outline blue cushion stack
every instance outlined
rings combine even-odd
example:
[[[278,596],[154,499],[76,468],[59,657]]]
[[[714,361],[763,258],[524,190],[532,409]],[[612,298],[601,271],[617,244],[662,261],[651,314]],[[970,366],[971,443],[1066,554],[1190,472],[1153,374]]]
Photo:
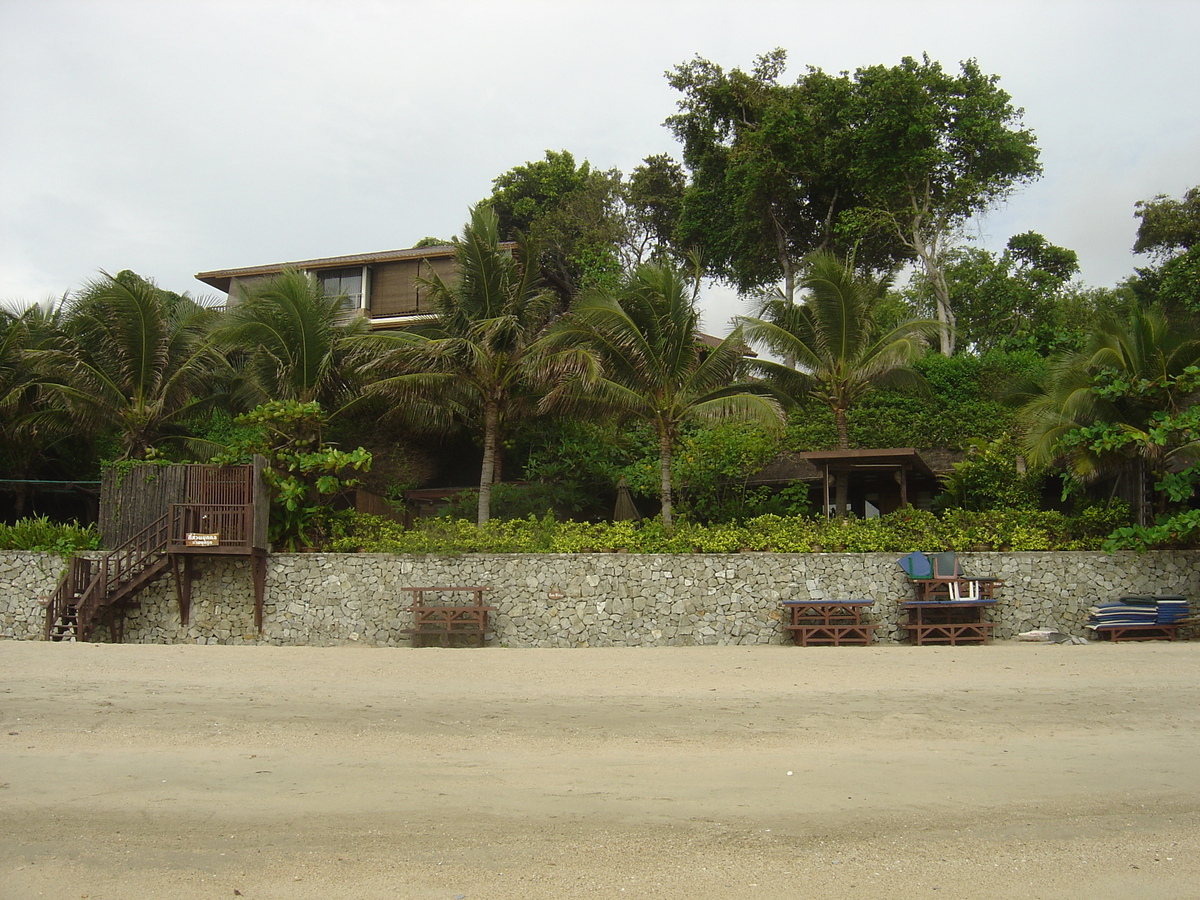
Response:
[[[1093,628],[1133,625],[1157,625],[1157,603],[1154,597],[1141,595],[1122,596],[1119,600],[1099,602],[1089,610],[1090,616],[1087,625]]]
[[[1157,600],[1157,624],[1173,624],[1189,617],[1189,611],[1187,599],[1178,595],[1158,595]]]
[[[1090,608],[1087,627],[1098,628],[1134,625],[1154,625],[1173,624],[1188,617],[1189,612],[1187,599],[1178,595],[1126,595],[1115,601],[1103,601]]]

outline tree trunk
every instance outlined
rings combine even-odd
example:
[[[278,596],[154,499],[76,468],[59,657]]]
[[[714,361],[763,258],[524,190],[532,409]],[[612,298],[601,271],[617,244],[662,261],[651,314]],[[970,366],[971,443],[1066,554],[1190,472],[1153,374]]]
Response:
[[[838,519],[845,518],[847,514],[848,496],[848,472],[838,472],[835,487],[835,514]],[[849,449],[848,431],[846,410],[842,408],[835,408],[834,413],[838,439],[838,449],[843,450]]]
[[[480,527],[490,519],[490,505],[496,465],[499,422],[499,405],[494,401],[487,401],[485,405],[484,428],[484,442],[478,501],[477,523]]]
[[[669,433],[662,429],[659,436],[660,450],[661,498],[661,510],[664,529],[670,531],[673,527],[671,476],[671,441]]]

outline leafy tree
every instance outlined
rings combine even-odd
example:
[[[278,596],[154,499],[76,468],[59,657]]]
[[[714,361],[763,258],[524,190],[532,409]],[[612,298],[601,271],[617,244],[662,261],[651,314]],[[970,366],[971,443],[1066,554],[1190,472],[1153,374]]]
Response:
[[[682,94],[677,112],[666,123],[683,145],[683,159],[692,177],[685,192],[678,235],[683,246],[699,251],[709,272],[747,293],[781,281],[783,296],[792,300],[799,259],[813,250],[832,249],[846,253],[861,234],[846,235],[839,217],[861,201],[849,179],[849,110],[853,85],[844,77],[832,77],[814,69],[794,84],[781,83],[787,55],[781,48],[758,57],[751,71],[725,70],[700,56],[667,72],[668,83]],[[890,269],[904,250],[889,239],[859,251],[860,261],[877,269]]]
[[[1028,232],[1010,239],[1006,250],[998,256],[979,248],[962,248],[950,252],[945,270],[950,299],[956,318],[959,344],[981,352],[996,348],[1027,347],[1047,352],[1071,341],[1076,323],[1065,320],[1064,290],[1072,276],[1078,272],[1077,254],[1073,251],[1051,245],[1040,234]]]
[[[1151,461],[1155,489],[1162,499],[1154,525],[1135,525],[1115,531],[1108,545],[1109,549],[1129,548],[1143,550],[1151,546],[1195,544],[1200,537],[1200,510],[1187,507],[1200,483],[1200,406],[1193,402],[1200,387],[1200,366],[1191,365],[1178,374],[1153,381],[1112,377],[1096,385],[1096,391],[1107,398],[1153,404],[1161,403],[1164,398],[1182,398],[1182,404],[1174,403],[1170,410],[1159,409],[1151,412],[1144,428],[1132,427],[1126,423],[1102,423],[1078,429],[1067,438],[1098,454],[1122,452]]]
[[[632,171],[624,190],[628,232],[626,268],[631,269],[644,262],[671,256],[682,257],[681,249],[676,244],[676,233],[683,208],[686,176],[681,165],[663,153],[645,158],[642,164]]]
[[[464,422],[482,435],[483,447],[477,518],[480,525],[490,519],[492,487],[497,478],[501,437],[518,420],[549,408],[556,396],[556,386],[568,379],[585,375],[589,358],[574,347],[552,347],[547,332],[559,309],[555,294],[540,287],[529,245],[521,241],[512,253],[500,247],[499,219],[489,206],[475,206],[470,219],[456,245],[457,276],[449,283],[436,276],[426,282],[437,316],[437,324],[426,332],[400,332],[375,337],[377,344],[392,348],[378,370],[382,376],[371,388],[373,393],[397,404],[397,413],[428,427],[448,428]]]
[[[1140,201],[1135,204],[1135,216],[1140,219],[1134,250],[1135,253],[1149,253],[1161,257],[1167,257],[1190,249],[1200,244],[1200,186],[1188,189],[1180,201],[1161,194],[1149,201]]]
[[[748,340],[793,363],[785,364],[768,359],[754,360],[750,366],[770,378],[788,397],[811,397],[833,411],[839,449],[848,449],[847,411],[878,384],[921,386],[922,380],[909,366],[923,351],[926,337],[932,333],[937,323],[914,319],[881,333],[875,322],[874,309],[888,288],[888,280],[874,281],[856,275],[851,266],[829,253],[810,256],[800,287],[809,294],[803,304],[795,305],[780,293],[767,298],[760,304],[759,317],[740,319]],[[846,508],[847,490],[845,479],[838,479],[835,504],[841,516]]]
[[[1022,111],[1012,105],[1009,95],[998,86],[999,77],[983,74],[975,60],[962,61],[957,77],[946,72],[926,55],[920,61],[906,56],[898,66],[861,68],[855,72],[849,120],[853,122],[850,170],[853,182],[864,196],[864,223],[884,226],[914,255],[932,292],[941,329],[941,350],[947,357],[953,353],[955,320],[944,266],[953,235],[970,217],[999,203],[1019,184],[1035,179],[1041,172],[1033,133],[1020,126]]]
[[[952,470],[945,478],[945,498],[947,505],[966,510],[1016,509],[1037,509],[1040,497],[1039,488],[1041,479],[1038,474],[1023,469],[1023,460],[1019,455],[1019,448],[1008,434],[994,440],[976,440],[971,442],[968,457],[953,466]]]
[[[59,396],[78,427],[90,435],[113,429],[119,438],[119,459],[145,459],[155,456],[162,441],[186,438],[186,421],[215,404],[226,367],[209,334],[218,313],[184,295],[172,294],[127,270],[112,276],[105,274],[68,299],[62,314],[62,337],[52,348],[38,352],[39,364],[48,375],[47,386]]]
[[[1139,271],[1139,276],[1154,292],[1159,303],[1174,314],[1186,312],[1191,314],[1200,313],[1200,186],[1187,190],[1182,200],[1177,201],[1163,195],[1136,204],[1135,215],[1141,219],[1133,251],[1150,253],[1158,262],[1158,267]]]
[[[256,453],[267,459],[268,468],[263,470],[263,479],[273,494],[268,537],[275,546],[291,551],[314,545],[319,533],[324,515],[333,499],[353,488],[359,482],[350,472],[369,470],[373,458],[360,446],[352,451],[344,451],[324,443],[322,433],[329,420],[318,402],[274,399],[238,417],[233,422],[246,430],[213,460],[217,464],[245,463]]]
[[[672,458],[685,421],[754,420],[769,428],[778,427],[780,412],[774,400],[752,392],[749,386],[733,383],[743,355],[742,333],[738,328],[713,349],[699,343],[699,315],[690,281],[671,265],[654,263],[639,266],[614,293],[596,289],[577,300],[565,322],[557,331],[557,340],[570,347],[576,341],[588,343],[602,363],[599,382],[587,385],[588,393],[576,392],[576,403],[587,403],[649,422],[655,430],[659,454],[659,478],[663,526],[673,528]]]
[[[241,362],[249,405],[270,399],[318,402],[335,414],[356,397],[359,391],[358,372],[374,346],[358,339],[370,329],[367,318],[347,313],[343,297],[326,294],[314,276],[290,268],[249,288],[247,296],[230,306],[217,333],[221,343]]]
[[[621,269],[617,249],[626,239],[627,230],[622,211],[622,173],[593,169],[587,160],[577,165],[570,151],[546,151],[545,158],[515,167],[493,180],[493,193],[484,203],[495,211],[499,221],[499,232],[507,241],[524,234],[539,251],[538,260],[543,278],[553,287],[564,305],[584,286],[615,283]]]
[[[692,173],[679,230],[684,241],[701,246],[710,271],[746,291],[781,281],[783,297],[792,300],[798,260],[813,250],[831,250],[846,256],[853,247],[860,267],[889,272],[900,260],[916,259],[935,298],[943,353],[953,353],[954,318],[943,269],[952,236],[968,218],[1002,200],[1015,186],[1040,174],[1033,135],[1021,127],[1020,114],[994,77],[983,74],[973,59],[961,64],[958,77],[946,73],[937,62],[904,58],[897,67],[873,66],[835,77],[813,68],[791,85],[779,83],[787,55],[779,49],[758,58],[752,72],[725,71],[702,57],[668,72],[668,82],[684,95],[668,125],[684,144],[684,161]]]

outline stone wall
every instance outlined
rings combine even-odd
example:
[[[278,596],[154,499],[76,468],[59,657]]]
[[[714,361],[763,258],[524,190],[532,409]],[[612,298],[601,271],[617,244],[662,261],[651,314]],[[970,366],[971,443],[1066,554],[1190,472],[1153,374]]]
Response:
[[[805,554],[647,555],[613,554],[410,556],[362,554],[280,554],[268,559],[263,634],[253,627],[253,595],[248,561],[226,557],[197,558],[189,626],[181,626],[171,576],[162,578],[139,596],[139,607],[127,612],[124,641],[148,643],[243,643],[407,646],[411,639],[402,631],[411,624],[404,587],[426,585],[488,585],[495,629],[491,643],[514,647],[636,646],[783,643],[787,636],[780,626],[780,600],[872,599],[868,620],[878,625],[876,641],[893,642],[903,638],[901,602],[913,594],[893,554]],[[961,555],[965,572],[1002,578],[993,615],[999,639],[1044,626],[1083,636],[1088,607],[1095,601],[1132,593],[1172,593],[1200,599],[1200,551],[1145,553],[982,553]],[[46,554],[0,552],[0,638],[40,639],[43,623],[39,599],[49,595],[64,567],[63,560]]]

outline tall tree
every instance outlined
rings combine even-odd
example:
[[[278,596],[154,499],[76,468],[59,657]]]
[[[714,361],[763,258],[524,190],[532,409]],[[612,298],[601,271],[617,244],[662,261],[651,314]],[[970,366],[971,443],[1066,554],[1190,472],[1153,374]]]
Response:
[[[757,58],[751,71],[729,70],[699,57],[666,73],[669,84],[681,93],[677,112],[666,123],[683,145],[683,159],[692,176],[685,194],[678,236],[683,245],[699,252],[709,272],[746,293],[780,281],[785,298],[793,298],[798,261],[807,253],[821,249],[850,249],[838,217],[858,203],[849,175],[847,110],[851,103],[852,84],[844,77],[831,77],[814,70],[793,85],[780,82],[786,65],[786,51],[778,49]],[[891,240],[862,250],[859,257],[881,269],[889,268],[904,251]]]
[[[1074,251],[1052,245],[1040,234],[1028,232],[1011,238],[1005,251],[998,255],[979,248],[959,248],[948,254],[945,270],[950,299],[957,323],[958,344],[980,352],[997,348],[1032,348],[1044,353],[1059,349],[1064,342],[1071,340],[1083,323],[1067,321],[1066,316],[1075,304],[1066,304],[1065,290],[1072,276],[1078,272],[1077,256]]]
[[[59,308],[56,300],[43,304],[36,304],[20,311],[0,308],[0,473],[20,483],[33,477],[55,444],[68,438],[72,432],[72,426],[63,409],[52,404],[45,377],[54,377],[37,364],[39,351],[53,342],[59,334]],[[27,485],[19,483],[14,486],[15,501],[13,511],[17,519],[25,514],[28,497]]]
[[[570,151],[546,151],[544,159],[519,165],[494,179],[492,195],[484,203],[495,211],[503,239],[510,240],[524,234],[539,251],[538,261],[543,279],[554,288],[564,306],[583,287],[617,279],[620,269],[618,248],[628,237],[622,206],[622,176],[618,170],[595,170],[586,159],[577,165]]]
[[[663,527],[673,528],[672,457],[684,421],[726,420],[755,421],[775,429],[781,422],[777,402],[735,381],[745,351],[739,328],[713,348],[701,345],[694,286],[681,271],[667,264],[648,263],[635,270],[616,291],[595,290],[578,299],[555,337],[568,346],[581,341],[593,348],[601,363],[601,377],[577,401],[641,419],[653,425],[658,440]]]
[[[559,309],[555,293],[540,286],[535,256],[523,241],[511,253],[500,246],[499,218],[489,206],[478,205],[456,244],[457,276],[448,282],[436,276],[426,282],[437,314],[437,324],[426,332],[400,332],[377,336],[374,340],[392,349],[379,368],[382,377],[371,387],[373,392],[397,403],[397,411],[430,426],[448,427],[463,422],[482,434],[483,452],[479,485],[477,521],[482,524],[490,519],[492,487],[497,475],[501,436],[514,420],[547,408],[555,396],[554,387],[567,379],[585,377],[590,359],[575,347],[552,347],[547,332]]]
[[[865,219],[889,230],[915,257],[931,290],[941,326],[941,351],[948,356],[953,353],[955,319],[945,275],[946,256],[956,230],[974,215],[995,206],[1020,184],[1036,178],[1041,172],[1034,135],[1022,126],[1022,110],[1013,106],[1010,96],[998,86],[998,76],[984,74],[974,59],[962,62],[957,77],[946,72],[926,55],[919,61],[906,56],[898,66],[861,68],[856,71],[849,117],[853,123],[850,155],[852,180],[864,198]]]
[[[40,363],[50,375],[49,386],[60,396],[78,425],[91,435],[114,429],[120,445],[119,459],[149,458],[164,440],[185,438],[187,420],[213,405],[220,390],[226,362],[214,346],[210,331],[218,312],[184,295],[173,294],[127,270],[112,276],[105,274],[68,299],[62,318],[63,337],[54,348],[38,352]]]
[[[849,449],[847,411],[876,386],[923,387],[924,381],[908,364],[920,356],[937,323],[926,320],[907,320],[885,331],[879,328],[875,311],[891,282],[858,276],[851,265],[826,252],[809,256],[799,287],[808,294],[802,304],[795,304],[778,292],[762,301],[758,317],[739,320],[749,341],[795,363],[789,365],[766,359],[753,360],[749,365],[772,380],[786,394],[794,398],[809,397],[829,407],[834,414],[839,449]],[[847,495],[846,479],[838,478],[834,502],[839,516],[845,514]]]
[[[830,250],[845,255],[854,247],[859,266],[877,272],[890,271],[900,260],[915,259],[923,269],[942,323],[941,348],[949,356],[954,346],[954,319],[944,275],[945,254],[958,227],[1040,172],[1033,135],[1021,127],[1020,115],[994,76],[984,75],[973,60],[962,63],[959,76],[948,75],[935,61],[906,58],[895,67],[875,66],[835,77],[813,68],[791,85],[780,82],[787,56],[781,49],[760,57],[751,73],[725,72],[707,60],[697,59],[668,73],[668,81],[684,95],[668,125],[684,144],[684,161],[692,173],[679,232],[685,239],[702,245],[710,271],[746,291],[782,281],[782,295],[791,300],[799,261],[809,251]]]
[[[1160,194],[1152,200],[1137,203],[1135,214],[1140,220],[1134,252],[1152,254],[1157,264],[1154,268],[1137,270],[1140,280],[1153,291],[1158,302],[1178,318],[1183,314],[1195,315],[1200,312],[1200,186],[1187,190],[1181,201]]]

